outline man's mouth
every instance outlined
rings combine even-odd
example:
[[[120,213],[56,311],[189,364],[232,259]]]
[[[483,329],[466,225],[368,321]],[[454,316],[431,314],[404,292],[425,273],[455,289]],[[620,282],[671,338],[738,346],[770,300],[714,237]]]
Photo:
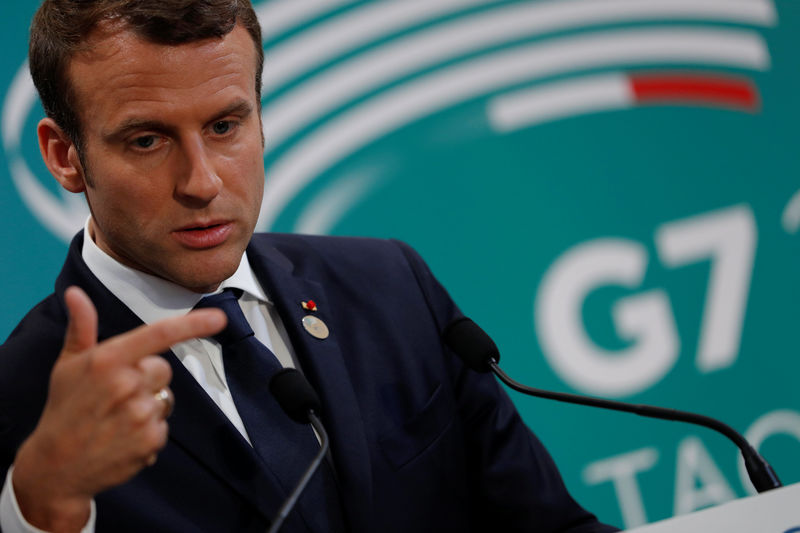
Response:
[[[229,236],[233,228],[233,223],[229,221],[223,221],[217,222],[215,221],[210,223],[202,223],[189,225],[172,232],[172,235],[183,245],[189,248],[196,249],[202,249],[211,248],[223,244]]]
[[[192,226],[184,228],[180,231],[201,231],[220,226],[223,224],[221,223],[213,223],[215,224],[200,225],[196,226]]]

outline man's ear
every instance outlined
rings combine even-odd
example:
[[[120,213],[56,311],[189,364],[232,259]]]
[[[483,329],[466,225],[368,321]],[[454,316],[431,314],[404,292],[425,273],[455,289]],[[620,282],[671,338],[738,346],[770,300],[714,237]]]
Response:
[[[51,118],[44,118],[38,123],[37,132],[40,150],[45,164],[55,178],[65,190],[75,193],[83,192],[86,188],[85,174],[75,144]]]

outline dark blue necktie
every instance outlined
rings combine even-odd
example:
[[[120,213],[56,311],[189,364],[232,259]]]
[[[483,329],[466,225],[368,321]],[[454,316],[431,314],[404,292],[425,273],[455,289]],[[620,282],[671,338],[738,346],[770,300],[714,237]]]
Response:
[[[241,291],[226,288],[222,293],[204,297],[194,308],[220,308],[228,317],[228,326],[213,338],[221,344],[226,379],[235,404],[254,449],[278,480],[285,494],[289,494],[319,449],[319,444],[310,426],[294,422],[282,409],[269,391],[269,381],[282,367],[273,353],[263,344],[257,340],[238,303]],[[324,462],[301,496],[300,506],[313,510],[312,516],[303,512],[304,520],[316,531],[343,531],[344,529],[335,481],[330,466]],[[281,530],[289,532],[290,521]]]

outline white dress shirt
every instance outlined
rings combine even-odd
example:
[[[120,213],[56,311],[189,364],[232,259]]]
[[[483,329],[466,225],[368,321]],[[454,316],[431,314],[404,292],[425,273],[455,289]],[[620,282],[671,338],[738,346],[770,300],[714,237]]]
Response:
[[[88,220],[84,230],[83,258],[88,267],[104,286],[147,325],[162,319],[184,315],[193,309],[203,296],[170,282],[123,265],[100,249],[90,237]],[[239,304],[257,339],[269,348],[284,367],[298,367],[286,330],[272,303],[253,274],[245,252],[236,273],[222,282],[215,293],[227,288],[235,288],[243,291]],[[221,346],[211,338],[189,340],[170,347],[173,352],[216,404],[249,443],[249,439],[226,382]],[[13,467],[9,469],[0,497],[0,530],[6,533],[46,533],[28,523],[20,512],[11,482]],[[93,500],[90,518],[81,533],[93,533],[96,513]]]

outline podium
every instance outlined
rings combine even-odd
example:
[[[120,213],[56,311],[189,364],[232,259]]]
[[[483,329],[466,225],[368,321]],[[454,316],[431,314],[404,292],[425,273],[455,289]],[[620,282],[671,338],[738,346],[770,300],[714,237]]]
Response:
[[[734,500],[718,506],[634,528],[625,531],[631,533],[705,533],[719,532],[732,533],[800,533],[800,482],[753,496]]]

